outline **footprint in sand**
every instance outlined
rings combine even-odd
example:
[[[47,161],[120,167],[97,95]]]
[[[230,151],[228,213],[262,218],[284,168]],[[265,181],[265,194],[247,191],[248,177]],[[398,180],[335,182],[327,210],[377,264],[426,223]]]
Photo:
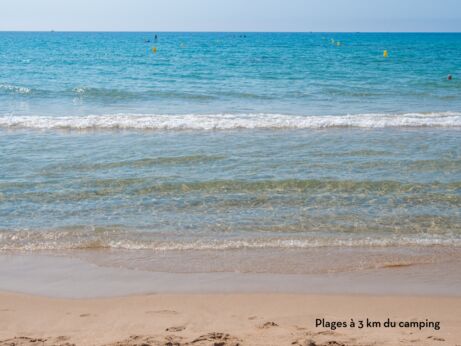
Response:
[[[177,327],[172,327],[166,328],[166,331],[169,332],[180,332],[186,329],[186,327],[184,326],[175,326]]]
[[[268,322],[267,322],[259,326],[260,329],[268,329],[274,327],[278,327],[279,325],[277,323],[270,321]]]
[[[328,341],[325,343],[318,346],[346,346],[346,344],[335,341]]]
[[[299,346],[346,346],[346,344],[335,341],[328,341],[324,343],[317,343],[314,341],[310,339],[306,339],[308,340],[297,340],[292,342],[292,345]]]
[[[299,346],[318,346],[313,340],[307,339],[309,340],[297,340],[292,342],[292,345]]]
[[[406,345],[408,344],[412,344],[416,343],[421,344],[421,340],[419,339],[402,339],[404,338],[400,339],[400,342]]]
[[[237,338],[225,333],[219,333],[213,332],[215,333],[211,333],[204,335],[203,335],[192,341],[192,344],[197,345],[210,345],[210,341],[214,346],[240,346],[241,344],[239,340]]]
[[[433,336],[429,336],[428,339],[431,339],[435,341],[439,341],[442,342],[446,340],[443,338],[441,338]]]
[[[307,329],[306,327],[302,327],[295,325],[294,324],[294,328],[299,331],[306,331]],[[311,334],[309,333],[308,333],[306,334]]]
[[[158,345],[160,344],[160,342],[151,337],[147,337],[136,335],[132,335],[127,339],[105,345],[106,346],[136,346],[141,345],[145,346]]]
[[[91,316],[91,314],[87,313],[83,314],[78,315],[81,317],[82,317],[82,318]]]
[[[183,345],[181,337],[173,336],[167,336],[165,339],[165,343],[162,345],[167,346],[179,346]]]
[[[332,331],[330,331],[326,330],[328,331],[323,331],[315,333],[317,335],[335,335],[336,333]]]
[[[69,339],[65,337],[58,337],[54,339],[52,338],[41,338],[19,337],[14,337],[16,338],[5,340],[0,340],[0,346],[31,346],[35,345],[46,346],[74,346],[76,345],[65,341]]]

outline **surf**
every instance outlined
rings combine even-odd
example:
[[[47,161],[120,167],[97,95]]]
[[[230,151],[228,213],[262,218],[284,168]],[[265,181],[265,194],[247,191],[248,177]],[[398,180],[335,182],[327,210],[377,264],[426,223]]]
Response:
[[[0,116],[0,128],[11,129],[39,129],[48,130],[57,129],[80,130],[158,130],[163,131],[196,130],[204,131],[219,130],[260,129],[317,129],[340,128],[362,128],[366,129],[381,128],[415,128],[427,127],[456,128],[461,127],[461,112],[434,112],[432,113],[405,113],[401,114],[381,113],[334,115],[299,115],[258,113],[240,114],[179,114],[175,115],[165,114],[110,114],[71,116],[7,115]]]

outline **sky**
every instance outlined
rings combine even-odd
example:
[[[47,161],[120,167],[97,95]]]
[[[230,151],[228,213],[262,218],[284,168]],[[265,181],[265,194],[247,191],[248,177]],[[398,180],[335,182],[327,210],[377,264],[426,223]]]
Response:
[[[0,0],[0,30],[5,31],[193,31],[329,31],[337,32],[343,31],[440,32],[438,31],[461,32],[461,0],[275,0]]]

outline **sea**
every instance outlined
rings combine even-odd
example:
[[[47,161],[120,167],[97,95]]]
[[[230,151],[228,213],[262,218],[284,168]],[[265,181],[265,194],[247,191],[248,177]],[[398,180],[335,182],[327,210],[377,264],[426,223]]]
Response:
[[[441,261],[460,256],[461,238],[461,33],[308,33],[0,32],[0,252],[53,253],[79,255],[100,264],[158,271],[202,272],[207,271],[274,272],[301,273],[343,271]]]

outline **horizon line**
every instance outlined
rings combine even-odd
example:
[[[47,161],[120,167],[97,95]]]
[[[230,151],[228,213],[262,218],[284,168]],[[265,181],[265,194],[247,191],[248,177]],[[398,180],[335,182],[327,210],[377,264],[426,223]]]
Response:
[[[245,31],[233,30],[229,31],[219,30],[192,30],[188,31],[166,30],[157,30],[159,31],[151,30],[58,30],[50,29],[48,30],[0,30],[0,34],[6,32],[13,33],[49,33],[53,32],[58,33],[152,33],[150,32],[157,33],[399,33],[403,34],[426,33],[437,34],[435,33],[446,34],[459,34],[461,31],[362,31],[358,30],[340,31],[263,31],[253,30]]]

